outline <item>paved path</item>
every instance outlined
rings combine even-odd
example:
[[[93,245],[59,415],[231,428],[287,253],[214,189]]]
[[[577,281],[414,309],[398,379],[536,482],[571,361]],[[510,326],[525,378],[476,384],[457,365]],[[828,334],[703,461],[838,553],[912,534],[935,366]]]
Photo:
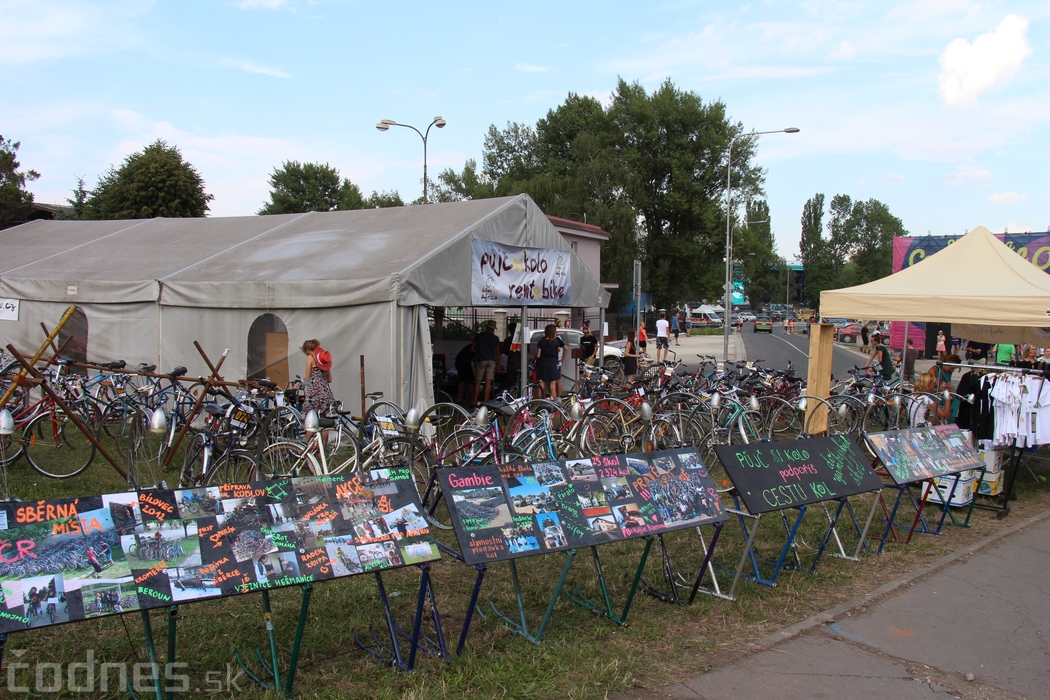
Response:
[[[1050,698],[1050,509],[903,577],[878,589],[757,642],[756,653],[720,669],[665,688],[630,694],[629,698],[672,698],[684,700],[737,700],[741,698],[774,697],[780,700],[831,698],[926,699],[947,698],[1020,700]],[[858,566],[878,565],[876,557],[866,557]]]

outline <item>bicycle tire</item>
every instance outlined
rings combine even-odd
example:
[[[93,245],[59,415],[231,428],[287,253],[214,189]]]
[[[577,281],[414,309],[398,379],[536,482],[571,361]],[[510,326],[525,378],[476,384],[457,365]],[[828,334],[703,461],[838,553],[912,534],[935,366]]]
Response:
[[[96,450],[95,445],[85,437],[65,413],[58,411],[38,415],[23,431],[22,440],[24,455],[32,467],[41,474],[50,478],[63,479],[75,477],[87,469],[92,463]]]
[[[262,452],[259,466],[263,476],[268,479],[275,479],[285,477],[293,477],[321,475],[323,470],[315,457],[300,443],[292,442],[278,442],[267,446]]]
[[[205,483],[205,474],[202,463],[204,458],[207,439],[204,434],[200,433],[194,435],[186,446],[183,455],[183,460],[179,482],[181,486],[186,488],[200,486]]]
[[[224,453],[211,471],[207,482],[210,486],[225,483],[245,483],[259,480],[258,461],[251,451],[239,449],[235,449]]]
[[[490,443],[485,437],[486,433],[477,428],[468,428],[457,429],[441,444],[438,455],[439,461],[445,466],[459,466],[493,464],[498,462],[498,448]],[[454,461],[454,465],[447,462],[450,458]]]

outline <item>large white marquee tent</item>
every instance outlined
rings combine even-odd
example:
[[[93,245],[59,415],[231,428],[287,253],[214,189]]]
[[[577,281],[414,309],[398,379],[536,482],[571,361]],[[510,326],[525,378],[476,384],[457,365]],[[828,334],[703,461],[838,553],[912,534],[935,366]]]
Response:
[[[228,378],[246,377],[249,363],[248,337],[265,316],[267,327],[287,330],[271,335],[286,346],[267,350],[288,355],[291,374],[302,373],[303,359],[296,349],[306,339],[317,338],[334,354],[333,387],[338,398],[352,399],[360,393],[360,356],[365,355],[368,391],[381,391],[404,406],[432,401],[432,354],[426,306],[471,306],[472,240],[485,240],[509,246],[565,250],[569,258],[570,307],[606,307],[608,294],[530,198],[523,196],[400,208],[250,217],[108,221],[35,221],[0,232],[0,297],[18,302],[17,320],[0,320],[0,342],[31,351],[42,342],[41,322],[53,326],[71,303],[80,306],[87,323],[86,356],[93,361],[155,362],[161,371],[185,364],[194,376],[208,372],[192,343],[197,339],[214,360],[226,348],[230,351],[221,373]]]

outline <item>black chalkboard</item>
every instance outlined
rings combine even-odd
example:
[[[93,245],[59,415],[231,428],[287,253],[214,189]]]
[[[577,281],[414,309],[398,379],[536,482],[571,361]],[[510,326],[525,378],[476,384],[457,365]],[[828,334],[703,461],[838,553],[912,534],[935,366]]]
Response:
[[[899,485],[952,474],[986,466],[965,435],[956,425],[935,426],[868,434],[865,438],[885,467],[894,483]]]
[[[749,512],[755,514],[829,500],[880,489],[882,484],[853,441],[844,435],[779,442],[761,442],[743,445],[716,446],[715,450]]]
[[[598,544],[724,521],[727,517],[709,474],[696,450],[684,449],[628,455],[618,455],[530,464],[518,463],[445,469],[439,471],[440,484],[467,564],[498,561]]]

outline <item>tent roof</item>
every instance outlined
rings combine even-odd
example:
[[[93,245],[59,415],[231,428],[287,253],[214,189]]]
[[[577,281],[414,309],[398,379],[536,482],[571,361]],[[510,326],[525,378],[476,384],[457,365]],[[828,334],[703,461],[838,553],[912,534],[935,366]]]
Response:
[[[471,239],[482,239],[514,246],[570,250],[569,246],[527,195],[512,197],[394,208],[266,216],[108,221],[34,221],[0,233],[4,252],[0,265],[0,296],[50,301],[116,303],[158,301],[164,305],[239,308],[293,308],[348,305],[396,300],[402,304],[471,305]],[[572,306],[605,306],[608,295],[579,258],[572,253]]]
[[[1045,326],[1050,312],[1050,275],[1037,268],[997,239],[985,227],[978,227],[946,248],[895,274],[866,284],[821,293],[820,310],[823,317],[875,318],[1000,326]]]

